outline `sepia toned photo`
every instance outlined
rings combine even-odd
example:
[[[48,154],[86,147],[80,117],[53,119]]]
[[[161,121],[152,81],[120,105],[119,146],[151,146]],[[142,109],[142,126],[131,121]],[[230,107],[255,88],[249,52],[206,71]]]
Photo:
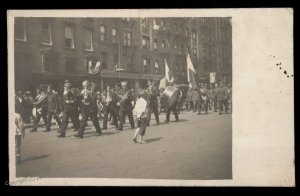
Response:
[[[235,140],[234,134],[240,133],[241,127],[233,130],[233,122],[242,123],[248,120],[232,117],[236,110],[238,115],[242,107],[236,102],[235,90],[240,91],[242,83],[233,76],[233,57],[234,37],[233,22],[235,18],[232,14],[193,14],[176,14],[165,16],[158,11],[158,15],[144,14],[137,14],[137,10],[129,10],[104,17],[101,11],[82,11],[77,15],[75,10],[66,15],[61,11],[46,14],[15,11],[9,19],[10,28],[9,35],[9,96],[10,122],[15,122],[9,130],[10,142],[10,185],[72,185],[162,185],[193,186],[199,182],[223,182],[235,181],[234,166],[241,157],[237,156],[233,157],[238,147],[232,144],[243,140]],[[289,77],[294,78],[290,71]],[[270,52],[269,58],[274,58]]]

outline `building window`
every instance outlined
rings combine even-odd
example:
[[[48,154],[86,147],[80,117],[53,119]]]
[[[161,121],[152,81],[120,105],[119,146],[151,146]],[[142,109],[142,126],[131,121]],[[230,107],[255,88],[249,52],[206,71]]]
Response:
[[[143,73],[149,73],[150,69],[149,71],[150,61],[150,60],[146,58],[144,58],[143,61]]]
[[[162,41],[162,47],[163,49],[166,48],[166,44],[165,41]]]
[[[113,54],[113,58],[114,66],[116,66],[116,67],[120,65],[118,65],[119,57],[117,54]]]
[[[26,41],[26,32],[25,19],[23,18],[15,18],[15,24],[14,28],[15,38],[16,40],[25,41]]]
[[[55,55],[47,54],[42,54],[42,72],[54,73],[53,72],[55,71],[55,67],[57,63],[56,62],[57,57]]]
[[[142,26],[149,27],[149,18],[141,18],[141,22]]]
[[[132,38],[131,33],[132,32],[123,31],[123,45],[130,46],[131,46],[132,43],[131,42],[132,39],[130,38]]]
[[[100,27],[100,40],[102,41],[106,41],[106,27],[102,25]]]
[[[195,30],[193,30],[192,33],[192,37],[193,41],[196,41],[197,38]]]
[[[158,40],[155,38],[153,42],[153,47],[156,52],[158,48]]]
[[[143,36],[142,44],[143,48],[149,48],[150,46],[150,38],[147,36]]]
[[[51,24],[44,22],[42,22],[41,27],[41,34],[42,44],[51,45],[52,45],[52,39],[51,28]]]
[[[102,62],[101,61],[102,67],[102,69],[107,69],[107,53],[106,52],[102,52],[101,54],[101,58]]]
[[[84,49],[88,51],[93,51],[93,40],[92,31],[90,30],[84,30]]]
[[[72,27],[65,27],[65,47],[70,48],[75,48],[74,41],[74,28]]]
[[[197,58],[197,48],[193,48],[193,58]]]
[[[67,58],[65,59],[66,73],[75,73],[76,64],[76,60],[73,58]]]
[[[112,28],[112,43],[116,43],[117,41],[117,29],[116,28]]]
[[[154,65],[154,69],[156,74],[158,74],[159,70],[159,61],[157,60],[155,60]]]

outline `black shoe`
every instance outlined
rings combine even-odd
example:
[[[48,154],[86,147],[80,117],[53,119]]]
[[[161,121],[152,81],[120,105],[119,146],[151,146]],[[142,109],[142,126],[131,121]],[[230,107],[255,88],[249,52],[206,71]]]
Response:
[[[175,122],[179,122],[179,119],[176,119]]]
[[[198,115],[201,115],[201,113],[198,113]]]
[[[30,130],[30,132],[37,132],[37,130]]]
[[[102,130],[107,130],[107,127],[103,127]]]
[[[81,134],[77,134],[73,136],[77,137],[82,138],[83,138],[83,135]]]
[[[123,131],[123,128],[119,128],[121,127],[117,128],[116,129],[116,130]]]
[[[97,132],[96,134],[97,136],[101,136],[103,134],[101,132]]]
[[[169,123],[169,120],[165,120],[166,123]]]
[[[62,134],[61,134],[56,137],[63,138],[66,136]]]

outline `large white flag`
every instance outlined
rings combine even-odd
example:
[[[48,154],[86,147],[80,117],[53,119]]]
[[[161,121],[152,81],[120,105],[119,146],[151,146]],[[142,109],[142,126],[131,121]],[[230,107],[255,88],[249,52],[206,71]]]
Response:
[[[193,65],[190,57],[188,53],[187,58],[187,68],[188,82],[190,87],[197,87],[196,76],[195,78],[196,72]]]
[[[174,78],[170,72],[166,59],[165,60],[165,77],[160,80],[160,82],[159,89],[163,89],[166,88],[168,82],[174,82]]]
[[[171,73],[170,72],[166,59],[165,60],[165,76],[168,82],[174,82],[174,79]]]

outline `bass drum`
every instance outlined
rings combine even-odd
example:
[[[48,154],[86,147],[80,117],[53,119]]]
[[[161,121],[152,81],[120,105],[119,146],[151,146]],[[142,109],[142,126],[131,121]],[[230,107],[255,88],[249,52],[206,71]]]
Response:
[[[180,94],[180,92],[176,87],[170,86],[166,88],[162,94],[165,97],[167,97],[167,103],[166,105],[168,109],[170,109],[175,105],[176,105],[177,102]]]

